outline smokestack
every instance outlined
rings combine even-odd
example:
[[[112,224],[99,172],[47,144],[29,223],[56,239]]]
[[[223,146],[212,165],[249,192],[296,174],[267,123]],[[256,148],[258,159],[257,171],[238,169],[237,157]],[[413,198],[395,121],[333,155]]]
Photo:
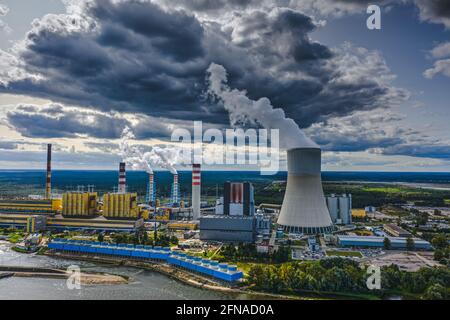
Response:
[[[201,190],[201,165],[199,164],[193,164],[192,175],[192,204],[193,220],[198,220],[200,217],[200,212]]]
[[[172,193],[171,197],[172,201],[172,204],[175,206],[179,204],[179,187],[178,178],[178,174],[173,174],[173,178]]]
[[[153,173],[149,173],[148,176],[149,180],[148,181],[148,185],[147,192],[146,201],[150,206],[154,206],[155,204],[155,188],[154,175]]]
[[[286,190],[280,214],[277,223],[287,232],[295,233],[312,234],[327,233],[333,230],[333,226],[323,193],[321,178],[321,152],[320,148],[296,148],[287,151],[288,174]]]
[[[52,144],[48,144],[47,147],[47,165],[46,184],[45,197],[46,199],[50,199],[51,197],[51,152]]]
[[[125,163],[123,162],[122,161],[119,165],[119,180],[118,189],[118,193],[126,193],[126,180]]]

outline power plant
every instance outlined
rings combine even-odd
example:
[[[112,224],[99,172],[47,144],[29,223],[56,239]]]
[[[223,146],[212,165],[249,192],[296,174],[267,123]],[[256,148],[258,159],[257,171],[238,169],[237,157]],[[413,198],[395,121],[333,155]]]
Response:
[[[333,229],[333,226],[327,206],[322,187],[321,174],[321,148],[295,148],[287,151],[287,156],[288,174],[286,190],[277,224],[289,233],[316,234],[330,233]]]

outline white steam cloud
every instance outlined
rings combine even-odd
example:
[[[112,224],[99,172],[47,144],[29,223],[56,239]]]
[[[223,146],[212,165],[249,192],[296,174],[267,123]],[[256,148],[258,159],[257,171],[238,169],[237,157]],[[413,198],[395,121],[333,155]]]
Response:
[[[223,103],[225,108],[229,113],[230,121],[231,125],[236,126],[246,124],[260,125],[268,130],[273,129],[279,129],[280,142],[280,146],[287,149],[300,148],[319,148],[318,145],[305,135],[293,119],[287,118],[284,112],[281,108],[274,108],[268,98],[264,97],[256,101],[252,100],[246,96],[246,92],[230,88],[227,83],[228,82],[226,69],[222,66],[214,63],[211,63],[207,71],[209,84],[208,93],[220,99]]]
[[[124,162],[134,170],[144,170],[149,174],[153,173],[153,168],[157,167],[167,169],[173,174],[177,174],[177,170],[175,169],[175,165],[179,159],[180,155],[180,151],[179,148],[168,146],[160,147],[162,146],[153,146],[150,151],[146,152],[141,151],[138,146],[131,145],[130,141],[134,139],[135,137],[132,131],[129,127],[125,127],[122,133],[121,137],[119,154],[122,158]]]

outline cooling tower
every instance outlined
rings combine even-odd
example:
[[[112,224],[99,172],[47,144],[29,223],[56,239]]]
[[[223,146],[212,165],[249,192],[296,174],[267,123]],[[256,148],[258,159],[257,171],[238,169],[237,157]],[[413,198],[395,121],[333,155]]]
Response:
[[[287,153],[288,171],[287,186],[280,214],[277,222],[286,232],[310,234],[327,233],[333,229],[332,223],[323,192],[321,178],[321,148],[298,148],[289,150]]]
[[[192,173],[192,209],[193,217],[192,215],[193,220],[198,220],[200,217],[200,212],[201,190],[201,165],[199,164],[193,164]]]
[[[178,174],[173,174],[173,181],[171,195],[171,202],[173,206],[178,206],[180,201],[179,194],[179,189]]]
[[[126,193],[126,178],[125,163],[123,162],[122,161],[119,165],[119,178],[118,189],[118,193]]]
[[[50,199],[51,197],[51,157],[52,153],[51,148],[52,150],[52,144],[48,144],[47,147],[47,162],[46,181],[45,199]]]
[[[151,206],[155,206],[155,187],[154,174],[152,173],[148,173],[148,182],[146,198],[146,203],[147,203]]]

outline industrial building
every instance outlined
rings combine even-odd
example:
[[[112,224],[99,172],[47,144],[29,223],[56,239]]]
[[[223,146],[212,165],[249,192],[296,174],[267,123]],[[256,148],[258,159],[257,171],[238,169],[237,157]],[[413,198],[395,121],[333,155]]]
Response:
[[[219,215],[206,215],[200,218],[200,239],[207,241],[237,242],[254,242],[256,238],[256,221],[254,216],[241,216]]]
[[[254,190],[252,184],[248,182],[242,183],[234,183],[226,182],[224,185],[224,197],[218,200],[216,204],[216,210],[214,215],[205,215],[200,218],[200,240],[208,240],[232,242],[254,242],[256,238],[256,223],[254,201]]]
[[[220,215],[243,216],[250,216],[254,215],[255,210],[254,199],[254,189],[252,184],[248,182],[240,183],[234,183],[226,182],[224,185],[224,196],[220,198],[216,202],[216,209],[215,213]]]
[[[45,230],[46,230],[47,222],[47,217],[42,215],[35,215],[33,216],[27,217],[26,224],[26,232],[30,233],[41,232]]]
[[[406,237],[406,238],[411,236],[411,233],[398,226],[394,224],[385,224],[383,227],[384,231],[390,235],[396,237]]]
[[[347,225],[352,223],[352,199],[351,194],[344,194],[336,196],[335,194],[331,194],[330,196],[326,197],[326,201],[332,222],[336,224]]]
[[[65,239],[55,239],[48,244],[48,248],[54,250],[73,253],[80,253],[119,257],[125,257],[131,259],[137,259],[143,261],[163,261],[173,266],[180,268],[219,280],[230,283],[240,281],[243,277],[243,272],[238,270],[236,266],[224,263],[192,256],[179,252],[171,251],[171,249],[166,247],[154,247],[141,245],[123,244],[114,244],[101,242],[81,241],[73,241]]]
[[[24,213],[36,215],[36,214],[53,215],[61,211],[61,199],[0,199],[0,213],[6,213],[17,214]]]
[[[365,247],[384,248],[384,237],[370,236],[355,236],[337,235],[337,242],[339,246],[346,247]],[[407,249],[407,238],[399,237],[387,237],[390,241],[391,245],[391,249],[398,249],[402,250]],[[420,250],[432,250],[431,244],[427,241],[417,238],[413,238],[414,244],[414,248]]]
[[[80,217],[84,217],[93,216],[97,214],[97,209],[98,196],[96,192],[67,192],[63,194],[62,201],[62,215],[65,216]]]
[[[277,223],[285,232],[303,234],[317,234],[330,233],[333,229],[333,224],[328,210],[323,192],[321,178],[321,148],[309,147],[311,148],[300,148],[292,149],[287,151],[288,176],[286,189],[279,217]]]
[[[266,235],[270,235],[271,227],[272,222],[270,217],[266,216],[261,212],[258,211],[255,215],[256,223],[256,230],[258,234]]]
[[[128,219],[137,218],[139,214],[139,209],[137,203],[137,193],[107,193],[103,195],[103,216],[107,218],[124,219]]]

